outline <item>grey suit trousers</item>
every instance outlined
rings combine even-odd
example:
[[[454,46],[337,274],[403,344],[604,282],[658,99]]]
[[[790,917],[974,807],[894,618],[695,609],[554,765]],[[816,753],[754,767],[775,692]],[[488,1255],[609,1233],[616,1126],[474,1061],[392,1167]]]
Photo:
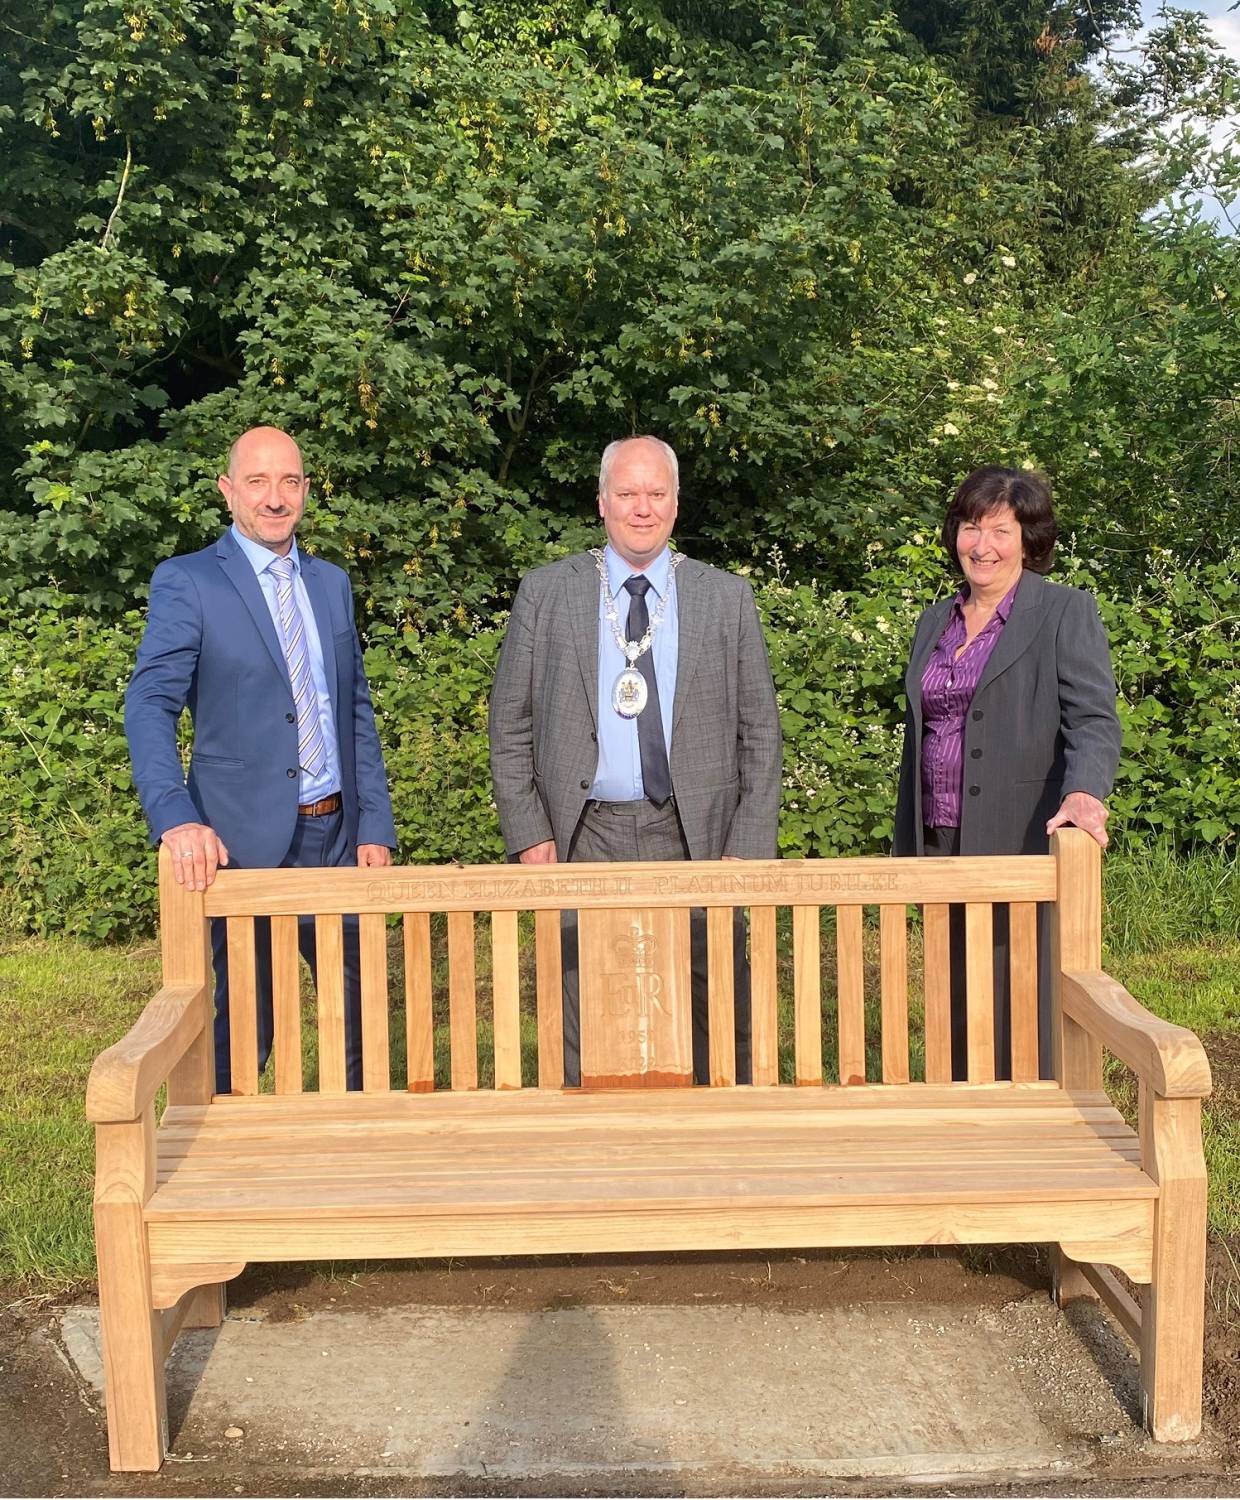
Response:
[[[668,861],[688,860],[689,850],[673,801],[658,809],[648,801],[616,803],[588,801],[576,828],[569,851],[569,862]],[[705,910],[693,908],[690,919],[693,1062],[695,1083],[709,1084],[708,958]],[[565,1086],[580,1086],[580,990],[576,911],[562,914],[563,1019]],[[751,1082],[751,1002],[744,913],[739,907],[734,914],[733,945],[736,1067],[738,1084]]]

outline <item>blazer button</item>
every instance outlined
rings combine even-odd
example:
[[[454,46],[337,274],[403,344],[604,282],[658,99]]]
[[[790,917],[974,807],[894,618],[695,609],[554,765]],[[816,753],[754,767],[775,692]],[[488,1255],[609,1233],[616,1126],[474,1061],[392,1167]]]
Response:
[[[981,789],[979,785],[972,785],[969,789],[969,794],[972,796],[979,796]]]
[[[975,722],[983,720],[984,715],[982,710],[973,710],[972,714],[972,718]]]
[[[980,759],[983,753],[980,748],[976,748],[971,751],[971,758],[975,759]]]
[[[296,714],[289,712],[285,715],[287,723],[292,724],[296,723]]]
[[[297,776],[297,772],[295,768],[288,768],[286,772],[287,777],[291,779],[295,778]]]
[[[581,790],[589,790],[591,783],[588,779],[583,779],[580,783]]]
[[[592,732],[590,737],[593,743],[598,743],[598,738],[597,733]]]

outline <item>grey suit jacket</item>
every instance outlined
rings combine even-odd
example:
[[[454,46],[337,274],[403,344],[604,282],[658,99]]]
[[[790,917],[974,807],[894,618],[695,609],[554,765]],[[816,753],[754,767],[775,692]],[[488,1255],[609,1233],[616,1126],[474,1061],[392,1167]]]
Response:
[[[960,853],[964,854],[1046,853],[1045,824],[1068,792],[1082,791],[1104,800],[1112,788],[1121,750],[1121,730],[1115,709],[1116,691],[1107,639],[1091,594],[1051,583],[1039,574],[1023,571],[1010,616],[984,669],[965,720]],[[919,618],[905,678],[907,710],[893,849],[896,855],[923,854],[921,761],[922,745],[922,674],[947,622],[953,601],[950,597],[931,606]]]
[[[669,762],[674,795],[692,859],[775,857],[781,788],[782,741],[769,663],[751,588],[745,580],[685,557],[675,575],[679,646]],[[534,570],[523,578],[513,605],[490,700],[490,753],[494,792],[506,849],[511,854],[551,838],[564,861],[597,768],[599,582],[593,558],[580,553]]]

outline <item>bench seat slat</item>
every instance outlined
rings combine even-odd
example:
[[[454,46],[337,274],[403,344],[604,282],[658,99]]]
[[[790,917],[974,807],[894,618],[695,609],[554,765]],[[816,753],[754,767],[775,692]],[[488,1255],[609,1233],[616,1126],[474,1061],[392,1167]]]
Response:
[[[502,1097],[487,1091],[473,1098],[443,1091],[430,1098],[393,1095],[335,1098],[307,1093],[297,1098],[214,1096],[209,1105],[170,1105],[161,1120],[160,1133],[179,1127],[197,1131],[209,1119],[214,1130],[232,1123],[244,1128],[285,1117],[313,1123],[334,1118],[360,1124],[409,1110],[451,1128],[488,1124],[508,1129],[515,1109],[572,1121],[602,1116],[615,1119],[635,1118],[657,1129],[680,1113],[692,1110],[691,1118],[735,1115],[737,1100],[724,1091],[695,1091],[687,1097],[668,1090],[575,1090],[529,1090]],[[787,1086],[748,1091],[746,1097],[762,1094],[763,1108],[745,1116],[757,1129],[765,1120],[783,1115],[828,1113],[833,1118],[850,1109],[875,1118],[891,1116],[926,1122],[965,1115],[979,1128],[1000,1114],[1021,1120],[1027,1112],[1054,1111],[1055,1119],[1097,1120],[1119,1118],[1103,1090],[1063,1091],[1050,1080],[1020,1085],[1003,1083],[987,1086],[867,1085],[850,1088],[795,1089]]]
[[[658,1111],[659,1093],[645,1092],[658,1123],[613,1107],[615,1096],[580,1095],[569,1102],[585,1108],[436,1109],[448,1096],[394,1096],[395,1109],[364,1122],[325,1118],[323,1109],[250,1111],[251,1136],[217,1124],[218,1104],[193,1128],[185,1117],[203,1110],[179,1109],[160,1135],[159,1183],[145,1210],[149,1222],[383,1216],[550,1211],[605,1205],[617,1212],[709,1204],[740,1209],[891,1203],[925,1204],[1151,1200],[1158,1189],[1140,1168],[1138,1139],[1114,1109],[1099,1105],[1085,1111],[1068,1095],[1052,1090],[1039,1110],[995,1111],[996,1128],[978,1128],[976,1112],[859,1110],[834,1103],[856,1090],[824,1091],[819,1109],[786,1110],[777,1091],[748,1091],[745,1108],[697,1109],[679,1091],[669,1090],[674,1107]],[[513,1093],[491,1100],[555,1102],[564,1096]],[[472,1113],[480,1129],[460,1128]],[[452,1121],[449,1129],[436,1129],[436,1116]]]

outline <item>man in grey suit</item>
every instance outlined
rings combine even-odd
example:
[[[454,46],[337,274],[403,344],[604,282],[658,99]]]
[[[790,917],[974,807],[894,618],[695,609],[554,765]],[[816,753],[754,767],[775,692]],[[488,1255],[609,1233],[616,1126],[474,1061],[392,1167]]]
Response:
[[[678,463],[673,449],[655,437],[641,436],[612,442],[601,457],[598,503],[607,536],[607,548],[562,559],[525,575],[516,594],[490,701],[490,753],[495,796],[507,852],[522,862],[774,858],[781,788],[781,733],[768,659],[751,589],[745,581],[668,549],[678,505]],[[580,1082],[575,915],[565,926],[565,1083]],[[693,922],[694,1072],[699,1083],[708,1080],[704,923]],[[743,922],[738,921],[736,963],[737,1077],[749,1078],[749,998]]]

